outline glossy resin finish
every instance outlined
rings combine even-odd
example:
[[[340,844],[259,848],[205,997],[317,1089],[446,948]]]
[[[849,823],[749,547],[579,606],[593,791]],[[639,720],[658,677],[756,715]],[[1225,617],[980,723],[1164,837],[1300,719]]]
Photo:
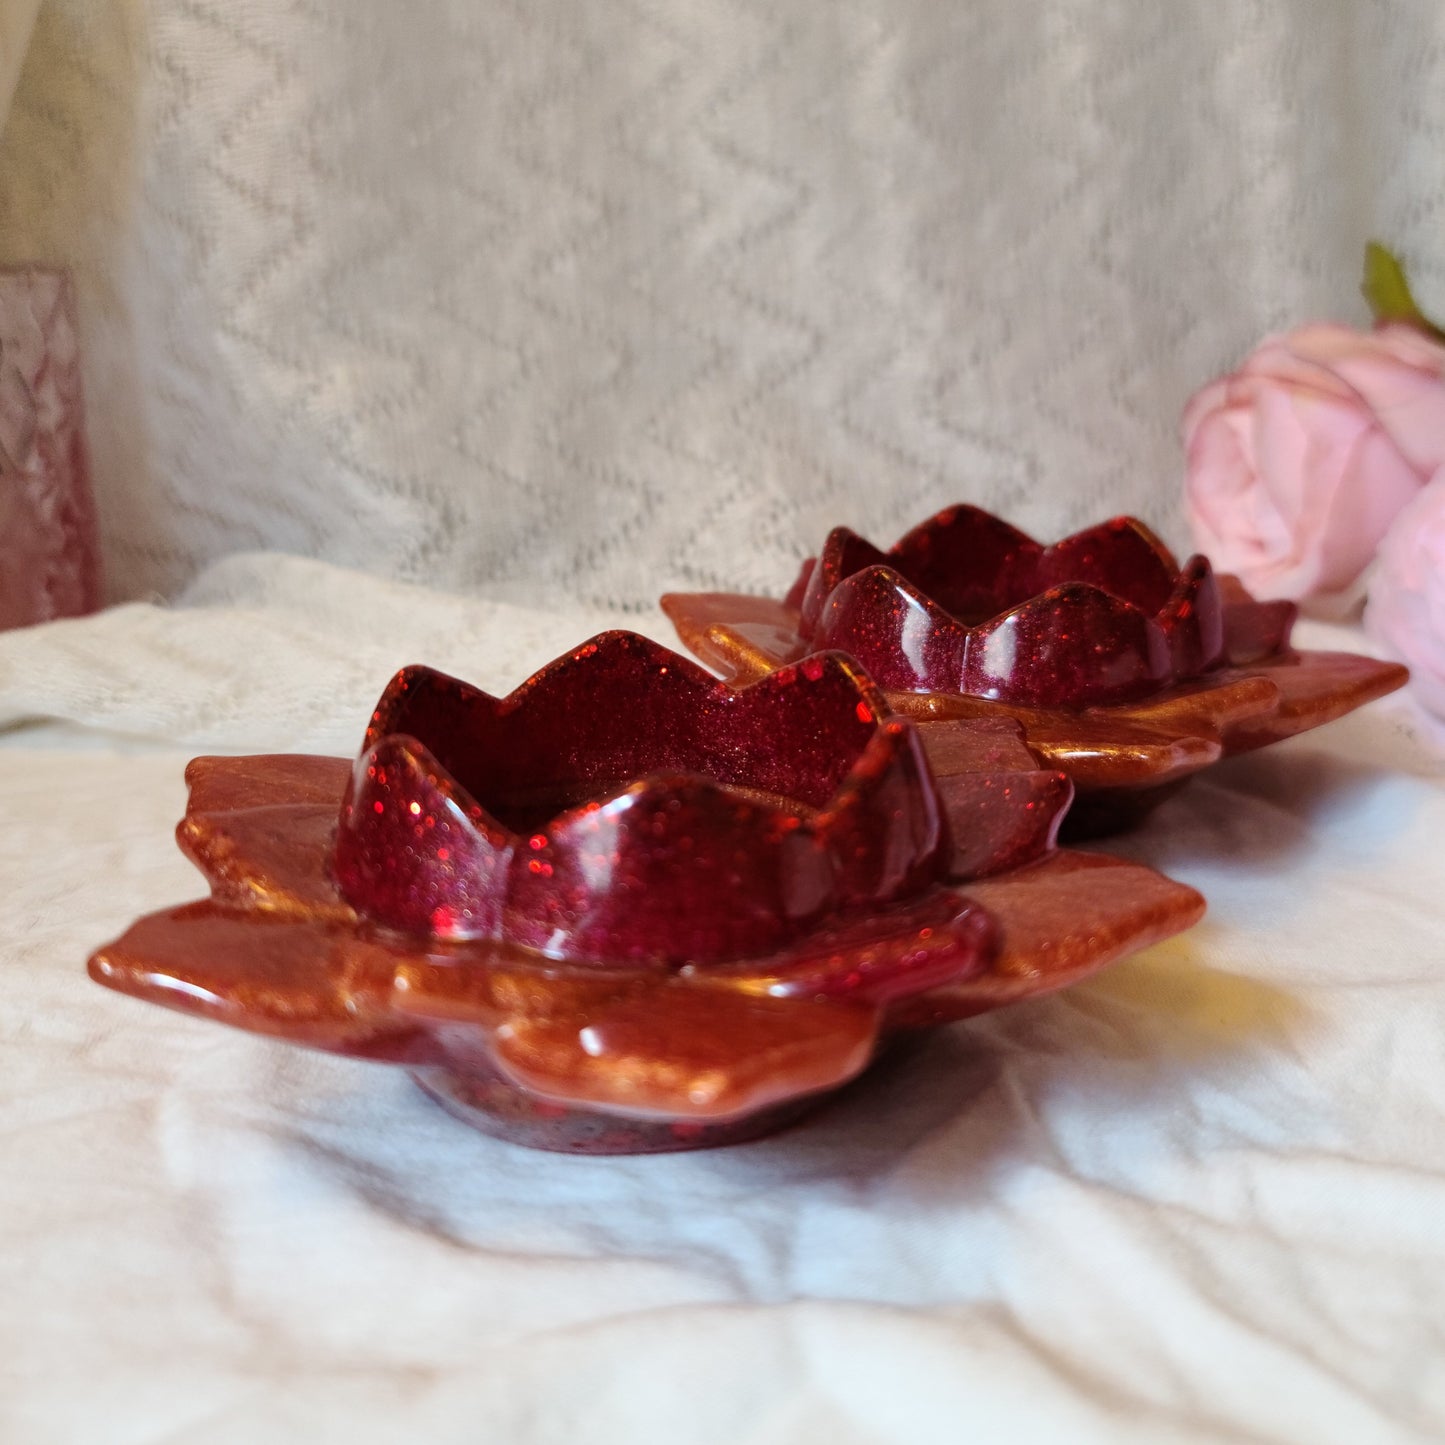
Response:
[[[821,645],[847,651],[883,686],[893,709],[920,719],[1014,717],[1039,759],[1067,771],[1081,795],[1070,821],[1085,831],[1102,831],[1131,822],[1181,780],[1227,753],[1258,747],[1331,720],[1403,684],[1405,669],[1352,654],[1298,652],[1289,646],[1293,604],[1255,602],[1234,578],[1214,576],[1206,558],[1193,557],[1181,568],[1160,541],[1134,519],[1118,518],[1046,547],[976,507],[951,507],[909,533],[886,553],[839,527],[782,601],[726,594],[670,594],[661,601],[687,646],[734,681],[749,681]]]
[[[785,948],[826,922],[922,895],[947,871],[948,834],[912,724],[879,716],[887,705],[854,663],[838,654],[815,654],[735,693],[689,662],[631,634],[608,634],[544,670],[504,701],[422,667],[396,676],[377,706],[339,823],[333,868],[342,896],[379,925],[446,938],[493,938],[561,958],[664,968],[755,955]]]
[[[855,656],[882,686],[897,690],[954,692],[1035,707],[1074,708],[1134,700],[1218,666],[1224,654],[1223,603],[1207,560],[1195,556],[1182,570],[1155,536],[1133,518],[1118,518],[1046,547],[978,508],[960,506],[946,510],[909,533],[886,554],[843,527],[834,530],[795,588],[799,636],[811,647],[836,647]]]
[[[687,660],[630,634],[612,632],[583,645],[501,700],[422,667],[400,672],[377,705],[359,760],[290,756],[196,759],[179,843],[211,881],[211,898],[146,917],[90,961],[96,981],[154,1002],[321,1049],[407,1066],[445,1107],[496,1134],[543,1147],[593,1153],[673,1149],[734,1141],[779,1126],[863,1070],[889,1033],[957,1018],[1064,984],[1193,922],[1203,909],[1198,895],[1138,865],[1053,848],[1072,787],[1058,772],[1039,768],[1010,720],[984,720],[930,740],[932,726],[890,716],[881,695],[846,657],[810,656],[742,690],[719,683]],[[952,759],[952,776],[936,786],[926,756],[941,749]]]

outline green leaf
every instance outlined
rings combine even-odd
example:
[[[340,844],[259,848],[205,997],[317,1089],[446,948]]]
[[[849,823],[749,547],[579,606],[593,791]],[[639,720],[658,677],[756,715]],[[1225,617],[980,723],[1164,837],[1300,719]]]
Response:
[[[1421,311],[1411,292],[1402,263],[1388,248],[1376,241],[1370,241],[1366,247],[1361,291],[1378,323],[1400,322],[1412,325],[1445,343],[1445,331]]]

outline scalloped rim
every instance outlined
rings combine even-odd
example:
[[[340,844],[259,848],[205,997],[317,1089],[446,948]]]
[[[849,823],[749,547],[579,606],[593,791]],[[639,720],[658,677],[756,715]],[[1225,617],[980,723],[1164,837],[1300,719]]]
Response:
[[[529,878],[568,864],[593,887],[590,870],[578,864],[585,834],[606,823],[625,828],[625,817],[684,807],[712,821],[716,839],[771,846],[788,834],[790,854],[818,873],[824,893],[795,920],[786,909],[775,918],[777,948],[786,944],[783,929],[815,926],[836,914],[894,902],[939,881],[948,870],[949,833],[913,723],[891,715],[880,691],[849,657],[824,651],[740,689],[719,681],[674,652],[635,634],[609,631],[575,648],[502,699],[424,667],[405,668],[393,678],[375,709],[339,820],[335,873],[342,894],[355,909],[385,924],[452,938],[514,937],[534,948],[549,928],[516,898],[545,899],[545,883]],[[647,692],[646,676],[666,675],[681,694],[660,703],[710,718],[719,701],[763,704],[753,726],[775,738],[800,718],[798,685],[846,683],[844,707],[869,734],[849,767],[822,806],[752,800],[706,773],[662,767],[601,791],[524,831],[509,826],[466,788],[414,731],[400,733],[417,698],[443,691],[457,719],[469,713],[523,727],[528,714],[568,709],[584,675],[589,689],[620,657],[641,669],[627,680],[632,693],[610,696],[610,706],[659,705]],[[417,841],[399,858],[388,848],[385,879],[367,859],[395,823],[387,812],[404,806],[426,821],[411,827]],[[415,906],[438,878],[475,885],[464,909],[431,908],[422,919]],[[875,807],[892,819],[887,829],[859,832],[859,818]],[[587,950],[573,937],[558,943],[559,957]],[[600,876],[588,898],[606,898],[609,879]],[[399,895],[404,903],[392,908],[384,900]],[[659,935],[659,952],[671,946]]]
[[[808,561],[787,600],[799,608],[798,632],[808,645],[837,647],[853,653],[891,688],[942,691],[1028,705],[1085,707],[1137,700],[1199,677],[1225,663],[1224,599],[1206,557],[1194,555],[1182,567],[1149,527],[1131,517],[1116,517],[1045,546],[983,509],[960,504],[941,511],[909,531],[886,553],[846,527],[833,528],[819,557]],[[960,518],[979,530],[982,547],[1026,552],[1030,588],[1060,556],[1128,538],[1126,546],[1158,563],[1152,592],[1168,587],[1158,606],[1149,609],[1102,581],[1055,578],[1039,590],[1008,601],[1019,589],[999,581],[1013,563],[992,558],[993,573],[978,590],[995,592],[987,617],[970,625],[937,600],[912,553],[924,553],[958,527]],[[1003,640],[1032,633],[1045,637],[1058,630],[1053,616],[1061,605],[1070,608],[1076,628],[1097,624],[1098,633],[1120,639],[1109,654],[1090,660],[1098,677],[1069,702],[1047,696],[1035,669],[1025,669],[1016,684],[990,662],[994,654],[1015,655]],[[888,637],[894,623],[918,636],[914,613],[927,618],[927,658],[920,640],[913,644],[914,655]],[[1104,675],[1132,655],[1133,675],[1125,682],[1111,682]]]

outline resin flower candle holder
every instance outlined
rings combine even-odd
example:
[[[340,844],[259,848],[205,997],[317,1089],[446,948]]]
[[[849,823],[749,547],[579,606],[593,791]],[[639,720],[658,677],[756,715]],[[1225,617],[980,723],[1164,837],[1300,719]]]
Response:
[[[299,755],[196,759],[179,843],[210,880],[211,898],[147,916],[90,961],[96,981],[147,1000],[311,1047],[404,1066],[448,1109],[485,1130],[539,1147],[597,1153],[678,1149],[735,1141],[777,1127],[864,1071],[884,1039],[1057,988],[1197,920],[1200,895],[1138,864],[1053,847],[1072,789],[1062,774],[1039,768],[1010,719],[967,722],[930,746],[950,763],[950,777],[935,784],[920,727],[895,715],[854,661],[835,653],[810,655],[738,690],[632,633],[606,633],[551,664],[503,700],[421,667],[398,673],[375,709],[359,761]]]
[[[985,511],[961,504],[941,512],[910,532],[885,553],[844,527],[835,529],[784,600],[727,594],[670,594],[661,601],[686,646],[733,681],[748,682],[821,647],[851,653],[883,688],[893,709],[918,719],[959,720],[1006,716],[1018,720],[1035,755],[1068,774],[1081,794],[1072,821],[1081,833],[1123,826],[1141,815],[1187,777],[1226,754],[1256,748],[1325,723],[1403,684],[1407,672],[1396,665],[1348,653],[1295,651],[1288,643],[1296,611],[1290,603],[1256,603],[1233,578],[1215,576],[1204,556],[1192,557],[1183,567],[1141,522],[1119,517],[1046,547]]]

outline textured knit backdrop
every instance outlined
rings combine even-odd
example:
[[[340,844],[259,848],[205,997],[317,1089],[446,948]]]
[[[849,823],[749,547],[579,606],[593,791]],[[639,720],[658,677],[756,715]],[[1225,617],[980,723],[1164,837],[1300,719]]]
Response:
[[[1445,300],[1445,9],[1434,0],[1035,0],[347,0],[44,0],[0,149],[0,260],[61,259],[74,265],[80,289],[96,479],[114,597],[172,592],[209,559],[244,548],[277,548],[447,587],[640,606],[666,585],[775,587],[839,519],[889,537],[950,499],[977,498],[1045,534],[1128,508],[1179,540],[1177,415],[1188,393],[1270,327],[1321,314],[1362,315],[1355,288],[1363,240],[1377,232],[1405,250],[1428,298]]]

